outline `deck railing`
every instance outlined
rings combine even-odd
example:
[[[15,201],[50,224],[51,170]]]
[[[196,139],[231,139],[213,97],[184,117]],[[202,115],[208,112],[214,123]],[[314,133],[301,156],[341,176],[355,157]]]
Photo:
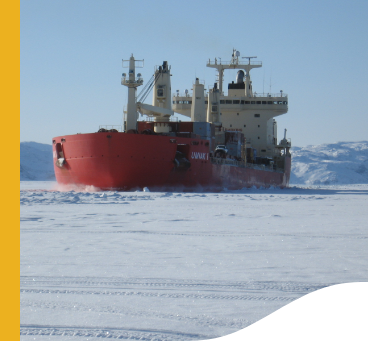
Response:
[[[103,128],[107,130],[115,129],[116,130],[119,132],[122,132],[122,126],[120,125],[99,125],[99,129]]]
[[[235,64],[231,61],[222,61],[220,58],[216,60],[209,60],[207,63],[207,65],[224,65],[226,66],[231,65],[240,66],[249,65],[249,62],[244,62],[246,63],[240,62],[237,64]],[[251,60],[250,65],[262,65],[262,62],[260,61],[252,61]]]
[[[274,165],[253,164],[244,162],[245,161],[236,161],[238,160],[219,158],[211,157],[210,159],[212,164],[226,165],[235,166],[243,168],[249,168],[274,172],[278,172],[282,173],[283,171],[282,169],[278,168],[274,168]]]
[[[254,91],[253,96],[249,97],[243,96],[239,97],[223,98],[221,97],[226,97],[229,95],[223,95],[219,98],[221,99],[241,99],[246,100],[249,98],[283,98],[287,99],[288,95],[284,93],[259,93],[255,92]],[[188,100],[191,100],[193,94],[189,93],[175,92],[176,93],[172,93],[172,97],[185,97],[187,101]],[[205,99],[207,98],[208,94],[205,93]]]

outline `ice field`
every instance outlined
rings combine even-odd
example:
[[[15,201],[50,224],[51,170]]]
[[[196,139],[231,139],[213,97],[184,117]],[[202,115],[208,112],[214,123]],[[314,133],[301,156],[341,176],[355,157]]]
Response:
[[[366,282],[368,278],[368,185],[351,185],[307,187],[300,186],[287,189],[248,189],[215,193],[119,192],[97,192],[90,188],[57,188],[54,182],[20,182],[21,289],[21,340],[99,340],[107,338],[153,340],[201,340],[226,335],[244,328],[304,295],[333,284],[353,282]]]

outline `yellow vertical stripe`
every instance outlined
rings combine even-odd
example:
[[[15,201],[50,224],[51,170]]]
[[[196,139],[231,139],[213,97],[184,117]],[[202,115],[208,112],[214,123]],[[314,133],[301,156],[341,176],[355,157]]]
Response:
[[[1,18],[0,22],[1,28],[1,82],[1,114],[0,157],[1,181],[1,213],[0,217],[1,235],[1,283],[2,287],[1,312],[2,331],[1,340],[19,340],[19,324],[20,314],[19,307],[20,301],[19,297],[20,291],[19,285],[20,257],[19,241],[20,237],[19,230],[20,162],[19,126],[20,122],[20,82],[20,3],[16,1],[3,1],[1,7]]]

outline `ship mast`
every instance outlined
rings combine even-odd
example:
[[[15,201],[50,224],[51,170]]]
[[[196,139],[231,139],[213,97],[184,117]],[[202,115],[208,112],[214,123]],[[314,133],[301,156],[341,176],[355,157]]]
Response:
[[[140,73],[138,73],[138,77],[136,80],[135,73],[135,67],[143,67],[144,60],[135,60],[133,54],[132,54],[129,60],[123,60],[123,67],[128,67],[129,69],[128,80],[125,73],[122,74],[121,84],[128,87],[128,96],[127,113],[126,126],[125,131],[132,130],[130,129],[136,130],[137,120],[136,91],[137,87],[143,84],[143,80]],[[126,65],[129,61],[129,66]]]
[[[225,69],[242,69],[246,70],[246,81],[248,82],[247,91],[247,97],[252,96],[249,92],[250,88],[250,78],[249,73],[251,69],[255,68],[262,67],[262,62],[251,62],[250,59],[255,57],[242,57],[244,58],[248,58],[249,60],[248,64],[239,63],[240,52],[233,48],[232,58],[230,62],[224,62],[220,61],[219,64],[216,57],[214,61],[209,60],[206,65],[207,67],[216,68],[218,72],[219,85],[218,86],[220,95],[223,95],[223,74]]]

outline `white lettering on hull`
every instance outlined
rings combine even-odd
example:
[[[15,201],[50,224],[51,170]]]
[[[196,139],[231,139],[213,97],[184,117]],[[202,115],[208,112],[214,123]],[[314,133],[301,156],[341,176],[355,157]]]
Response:
[[[193,159],[195,159],[208,160],[209,156],[209,154],[207,153],[196,152],[192,152],[191,157]]]

